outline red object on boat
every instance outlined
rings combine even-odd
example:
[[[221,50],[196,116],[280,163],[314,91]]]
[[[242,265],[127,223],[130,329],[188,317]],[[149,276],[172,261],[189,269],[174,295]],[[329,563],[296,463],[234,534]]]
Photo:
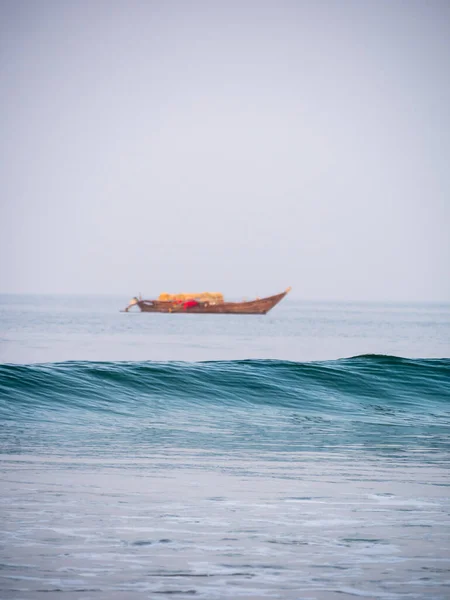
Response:
[[[183,303],[183,306],[185,310],[199,305],[199,304],[200,303],[195,300],[188,300]]]

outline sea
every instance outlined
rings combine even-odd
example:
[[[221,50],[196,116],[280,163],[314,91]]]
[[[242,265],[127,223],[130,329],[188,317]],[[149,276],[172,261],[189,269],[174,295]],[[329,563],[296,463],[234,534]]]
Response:
[[[47,598],[68,600],[221,599],[351,600],[356,598],[449,600],[450,592],[450,304],[374,303],[304,301],[288,296],[266,316],[122,313],[129,297],[1,295],[0,300],[0,599],[26,600]]]

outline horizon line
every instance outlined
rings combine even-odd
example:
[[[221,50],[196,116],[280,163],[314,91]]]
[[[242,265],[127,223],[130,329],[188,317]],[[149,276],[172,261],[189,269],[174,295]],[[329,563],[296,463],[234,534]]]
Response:
[[[384,304],[384,303],[393,304],[450,304],[450,298],[444,299],[391,299],[387,298],[381,299],[355,298],[357,299],[339,298],[302,297],[291,292],[286,296],[285,301],[294,300],[305,302],[330,303],[351,303],[355,304],[359,303]],[[111,292],[19,292],[6,292],[0,291],[0,296],[29,296],[78,297],[127,297],[127,293]],[[235,297],[232,293],[228,295],[232,298]]]

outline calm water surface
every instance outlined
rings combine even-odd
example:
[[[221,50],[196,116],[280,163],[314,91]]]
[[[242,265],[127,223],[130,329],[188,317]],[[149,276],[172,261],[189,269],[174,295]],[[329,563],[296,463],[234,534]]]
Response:
[[[422,358],[450,356],[450,305],[343,303],[299,302],[287,297],[267,315],[173,315],[118,312],[129,302],[127,297],[0,296],[0,361],[24,363],[37,362],[56,362],[68,360],[114,361],[133,360],[178,360],[189,361],[270,358],[298,361],[327,360],[363,354],[380,354]]]

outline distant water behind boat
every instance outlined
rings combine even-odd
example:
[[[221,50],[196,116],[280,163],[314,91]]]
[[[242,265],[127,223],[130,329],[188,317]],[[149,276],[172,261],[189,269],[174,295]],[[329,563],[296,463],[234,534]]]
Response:
[[[267,315],[187,315],[143,314],[138,311],[127,313],[118,312],[128,303],[128,297],[96,296],[0,296],[0,362],[59,362],[68,360],[117,361],[185,361],[230,360],[255,358],[297,361],[329,360],[366,354],[379,354],[415,358],[441,358],[450,356],[450,304],[405,304],[298,302],[289,295]]]
[[[302,303],[289,298],[266,316],[120,314],[121,298],[0,296],[0,538],[0,597],[35,599],[46,593],[63,598],[272,598],[332,600],[359,597],[390,599],[413,598],[448,599],[450,588],[450,305]]]

